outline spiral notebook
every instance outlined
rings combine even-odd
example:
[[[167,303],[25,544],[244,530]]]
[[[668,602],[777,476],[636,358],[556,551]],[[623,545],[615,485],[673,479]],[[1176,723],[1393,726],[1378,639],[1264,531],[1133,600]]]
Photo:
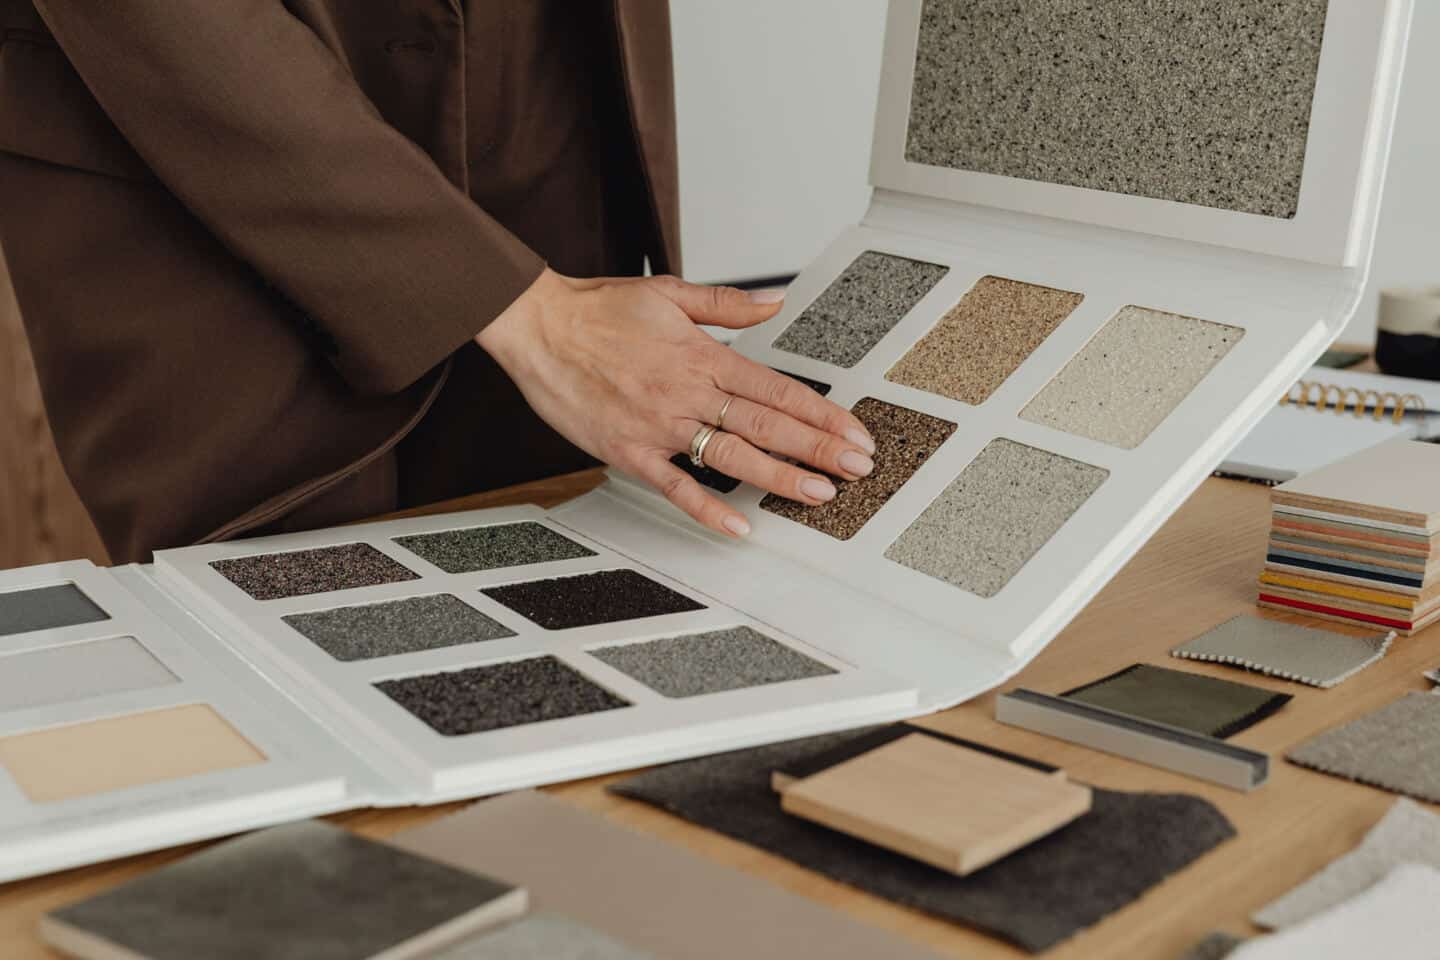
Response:
[[[1314,367],[1307,378],[1296,384],[1277,406],[1234,448],[1219,469],[1219,473],[1272,483],[1284,482],[1382,442],[1399,437],[1430,439],[1440,432],[1440,383],[1374,374]]]

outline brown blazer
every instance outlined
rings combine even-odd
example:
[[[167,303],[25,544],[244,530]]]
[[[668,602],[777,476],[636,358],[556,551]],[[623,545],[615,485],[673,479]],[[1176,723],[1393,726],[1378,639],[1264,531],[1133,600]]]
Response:
[[[540,256],[473,199],[474,135],[504,103],[477,84],[463,0],[0,0],[0,236],[64,464],[116,560],[142,559],[153,548],[232,537],[265,526],[338,489],[393,452],[436,402],[458,352],[529,285],[544,265]],[[678,272],[678,198],[667,0],[611,0],[597,44],[613,57],[622,87],[623,142],[636,164],[648,255],[655,272]],[[486,444],[522,457],[526,440],[474,411]],[[474,16],[496,16],[478,0],[468,0]],[[524,194],[503,199],[523,210]]]

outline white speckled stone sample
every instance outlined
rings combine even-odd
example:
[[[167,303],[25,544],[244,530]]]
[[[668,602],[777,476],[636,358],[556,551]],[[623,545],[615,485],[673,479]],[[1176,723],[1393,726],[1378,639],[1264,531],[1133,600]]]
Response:
[[[1039,551],[1105,480],[1109,471],[1005,439],[993,440],[888,548],[884,554],[890,560],[985,598],[996,595],[1035,553]]]
[[[285,623],[339,661],[357,661],[516,636],[514,631],[451,595],[439,594],[295,614],[281,618]]]
[[[590,655],[667,697],[684,698],[832,674],[834,670],[749,627],[740,627],[590,650]]]
[[[848,368],[855,366],[949,271],[944,266],[868,250],[856,258],[774,341],[775,349]]]
[[[1136,448],[1184,399],[1245,334],[1240,328],[1135,306],[1126,306],[1110,320],[1020,412],[1023,419],[1126,449]]]
[[[916,55],[905,156],[911,162],[1286,218],[1296,214],[1328,0],[1232,0],[1226,3],[1174,0],[925,0]]]

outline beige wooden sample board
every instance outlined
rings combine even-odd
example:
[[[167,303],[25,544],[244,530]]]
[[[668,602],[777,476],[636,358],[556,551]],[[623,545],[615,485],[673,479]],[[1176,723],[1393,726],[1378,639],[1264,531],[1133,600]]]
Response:
[[[912,734],[790,785],[780,795],[783,810],[959,875],[968,875],[1072,821],[1090,809],[1091,790],[1055,774],[1042,772],[920,734]]]
[[[1362,519],[1419,528],[1432,535],[1440,528],[1440,444],[1402,439],[1384,443],[1282,484],[1272,490],[1272,500],[1276,505],[1308,508],[1358,517]]]

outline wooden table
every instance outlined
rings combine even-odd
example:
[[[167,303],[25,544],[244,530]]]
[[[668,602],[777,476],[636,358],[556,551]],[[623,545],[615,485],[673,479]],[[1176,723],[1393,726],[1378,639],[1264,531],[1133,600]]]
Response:
[[[1235,737],[1233,742],[1273,754],[1271,782],[1252,794],[1242,794],[995,723],[992,694],[926,719],[931,726],[1063,766],[1075,779],[1114,789],[1188,792],[1209,798],[1231,819],[1240,834],[1129,906],[1045,955],[1050,958],[1109,957],[1170,958],[1213,928],[1252,934],[1247,915],[1354,845],[1395,799],[1388,793],[1298,768],[1281,760],[1282,751],[1308,736],[1426,686],[1420,672],[1440,662],[1439,630],[1398,641],[1386,659],[1329,692],[1249,674],[1245,681],[1295,695],[1281,712]],[[1234,678],[1236,670],[1168,659],[1168,649],[1234,614],[1254,612],[1255,576],[1261,565],[1269,518],[1267,488],[1237,481],[1210,479],[1079,617],[1019,677],[1020,685],[1055,693],[1141,660]],[[555,786],[550,793],[624,824],[651,833],[956,957],[1017,957],[1025,954],[981,934],[924,916],[820,877],[777,857],[698,828],[637,802],[619,799],[603,791],[618,775]],[[34,931],[41,912],[99,892],[191,852],[194,845],[0,887],[0,955],[9,960],[55,957],[38,943]],[[458,501],[423,512],[533,502],[547,507],[593,487],[599,476],[590,472]],[[437,807],[349,813],[333,819],[366,835],[382,837],[451,812],[462,804]]]

